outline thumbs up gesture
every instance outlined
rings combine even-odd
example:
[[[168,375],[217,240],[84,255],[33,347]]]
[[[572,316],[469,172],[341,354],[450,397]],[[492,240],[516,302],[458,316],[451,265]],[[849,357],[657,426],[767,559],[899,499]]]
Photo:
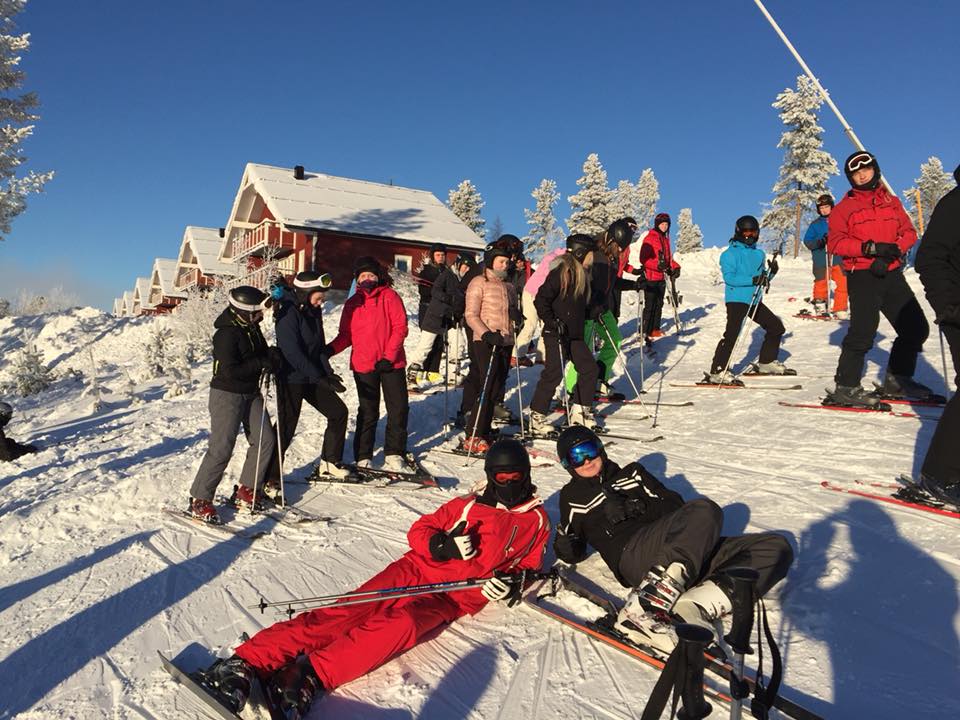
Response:
[[[478,551],[472,535],[466,532],[467,522],[462,521],[448,532],[438,532],[430,539],[430,552],[434,559],[442,561],[458,560],[468,560],[474,557]]]

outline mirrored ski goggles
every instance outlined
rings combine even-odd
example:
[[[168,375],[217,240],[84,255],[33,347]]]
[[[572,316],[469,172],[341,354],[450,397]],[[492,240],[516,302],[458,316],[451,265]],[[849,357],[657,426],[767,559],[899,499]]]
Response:
[[[301,289],[310,290],[322,290],[324,291],[332,287],[333,283],[332,277],[327,273],[323,273],[317,279],[306,281],[294,279],[294,286]]]
[[[862,152],[854,156],[848,161],[847,166],[848,172],[854,172],[862,168],[870,166],[876,161],[871,154],[866,152]]]
[[[599,440],[588,440],[576,445],[569,450],[565,459],[568,467],[577,468],[594,459],[601,456],[603,448]]]
[[[525,474],[521,471],[510,470],[506,471],[497,471],[493,473],[493,479],[496,484],[500,485],[504,485],[515,482],[520,482],[524,480]]]

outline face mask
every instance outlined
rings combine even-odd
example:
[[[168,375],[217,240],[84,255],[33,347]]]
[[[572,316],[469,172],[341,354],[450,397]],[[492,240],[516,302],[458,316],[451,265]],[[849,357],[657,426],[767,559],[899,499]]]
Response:
[[[371,280],[367,280],[363,282],[358,284],[358,288],[366,291],[370,291],[377,287],[378,282]]]
[[[509,272],[508,270],[491,270],[492,274],[496,277],[502,281],[507,279]]]

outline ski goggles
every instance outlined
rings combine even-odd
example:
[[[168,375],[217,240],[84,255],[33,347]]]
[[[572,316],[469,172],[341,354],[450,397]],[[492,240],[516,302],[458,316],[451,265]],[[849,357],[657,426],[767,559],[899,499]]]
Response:
[[[250,304],[241,302],[231,297],[229,299],[229,304],[234,307],[234,308],[252,313],[260,312],[269,309],[273,306],[274,302],[273,298],[269,294],[258,304]]]
[[[745,238],[757,238],[759,235],[759,231],[754,229],[746,229],[740,231],[740,235]]]
[[[525,477],[525,473],[518,470],[505,470],[503,471],[495,471],[492,475],[494,482],[499,485],[505,485],[516,482],[522,482]]]
[[[865,167],[871,167],[875,163],[875,159],[869,152],[863,152],[855,155],[848,160],[846,168],[848,172],[854,172]]]
[[[324,291],[332,287],[333,283],[332,277],[327,273],[323,273],[316,279],[307,281],[295,279],[293,284],[297,288],[308,290],[320,290]]]
[[[603,447],[599,440],[587,440],[576,445],[569,450],[564,459],[567,467],[578,468],[586,463],[595,459],[602,455]]]

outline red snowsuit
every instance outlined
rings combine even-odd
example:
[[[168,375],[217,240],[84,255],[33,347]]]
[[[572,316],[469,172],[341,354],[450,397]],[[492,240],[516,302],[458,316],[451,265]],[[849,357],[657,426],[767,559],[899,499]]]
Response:
[[[365,674],[418,644],[426,634],[464,615],[476,613],[488,603],[478,588],[443,594],[430,594],[343,607],[333,606],[304,613],[291,620],[275,624],[261,631],[234,651],[264,675],[290,663],[302,650],[308,655],[314,669],[327,691]],[[492,576],[494,571],[540,570],[551,524],[537,496],[511,509],[479,503],[473,494],[449,501],[432,514],[422,516],[411,527],[407,535],[411,550],[361,586],[359,590],[390,588]],[[429,552],[429,540],[438,532],[452,530],[462,520],[467,520],[467,531],[473,533],[478,553],[469,560],[436,561]]]
[[[847,271],[868,269],[876,258],[863,256],[862,243],[871,240],[878,243],[896,243],[904,254],[917,242],[917,234],[899,199],[888,192],[881,184],[874,190],[850,190],[829,214],[827,247],[830,254],[841,256],[843,268]],[[902,265],[899,259],[892,259],[887,266],[889,271]]]
[[[406,312],[401,298],[393,289],[383,285],[379,285],[368,291],[360,288],[345,302],[341,316],[338,335],[330,344],[334,355],[352,345],[350,365],[352,371],[363,374],[372,373],[376,362],[382,359],[389,359],[395,369],[404,369],[406,362],[403,343],[408,332]]]
[[[644,235],[639,254],[639,260],[643,267],[646,279],[652,282],[664,281],[664,275],[660,268],[660,254],[662,253],[665,261],[672,270],[680,268],[673,258],[669,237],[660,232],[659,228],[652,228]]]

